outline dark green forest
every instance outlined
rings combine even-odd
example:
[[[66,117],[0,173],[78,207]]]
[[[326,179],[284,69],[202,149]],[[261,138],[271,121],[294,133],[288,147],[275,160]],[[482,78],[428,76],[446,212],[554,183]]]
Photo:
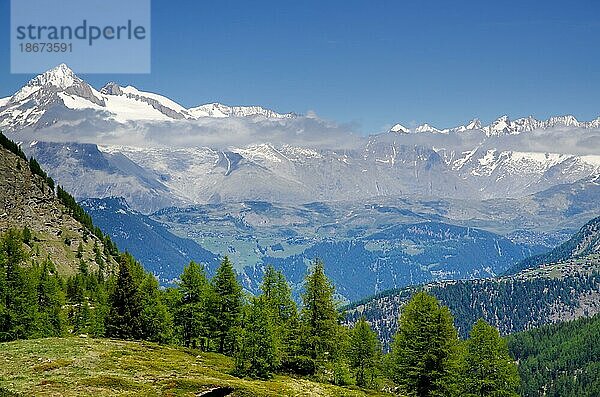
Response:
[[[600,273],[594,269],[588,272],[581,272],[557,278],[543,277],[533,277],[525,279],[510,278],[479,280],[464,280],[438,285],[417,286],[387,291],[376,296],[362,300],[347,307],[349,321],[355,321],[361,314],[372,320],[381,316],[383,302],[399,305],[407,300],[416,292],[424,288],[448,307],[454,315],[454,323],[461,337],[466,338],[472,325],[480,317],[491,323],[504,335],[543,325],[547,318],[560,315],[566,311],[576,311],[579,304],[576,296],[583,291],[594,291],[600,289]],[[382,327],[377,331],[385,346],[393,338],[395,319],[391,327]],[[360,305],[365,305],[359,314],[354,309]],[[585,266],[586,262],[595,263],[581,258],[581,266]]]
[[[519,361],[519,371],[522,381],[522,390],[524,396],[544,396],[553,397],[572,396],[591,397],[600,395],[600,314],[590,318],[582,318],[574,321],[544,326],[524,332],[511,335],[507,338],[511,354]]]

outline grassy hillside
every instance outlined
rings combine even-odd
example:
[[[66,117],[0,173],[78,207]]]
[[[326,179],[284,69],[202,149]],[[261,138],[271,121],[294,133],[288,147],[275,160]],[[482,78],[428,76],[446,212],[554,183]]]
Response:
[[[233,368],[233,359],[214,353],[206,353],[186,348],[161,346],[153,343],[81,338],[74,338],[23,340],[0,344],[0,396],[57,396],[122,396],[126,395],[155,396],[196,396],[215,387],[232,387],[231,396],[383,396],[387,394],[333,386],[285,376],[276,376],[270,381],[260,381],[240,379],[229,374]]]

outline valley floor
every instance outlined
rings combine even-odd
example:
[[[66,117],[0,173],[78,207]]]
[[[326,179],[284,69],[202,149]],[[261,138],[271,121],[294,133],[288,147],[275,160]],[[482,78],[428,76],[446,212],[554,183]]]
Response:
[[[199,396],[204,392],[217,387],[229,387],[233,389],[232,396],[383,396],[387,394],[350,388],[345,388],[284,376],[277,376],[268,382],[242,379],[229,375],[233,367],[233,359],[214,353],[203,353],[196,350],[159,345],[145,342],[133,342],[117,340],[78,338],[74,337],[25,340],[4,343],[0,343],[0,396],[125,396]]]

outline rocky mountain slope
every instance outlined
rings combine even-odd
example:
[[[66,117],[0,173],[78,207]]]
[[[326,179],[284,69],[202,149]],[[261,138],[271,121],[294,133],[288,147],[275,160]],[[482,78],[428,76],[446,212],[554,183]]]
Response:
[[[32,172],[28,162],[0,145],[0,234],[10,229],[16,229],[21,231],[26,227],[31,233],[31,238],[27,248],[31,260],[43,261],[48,257],[52,258],[56,265],[59,272],[68,275],[73,274],[77,271],[80,261],[76,254],[81,244],[83,257],[94,267],[99,265],[95,262],[99,258],[109,267],[115,265],[114,261],[105,249],[103,240],[98,238],[94,233],[83,225],[72,216],[68,208],[59,201],[51,187],[44,178]]]

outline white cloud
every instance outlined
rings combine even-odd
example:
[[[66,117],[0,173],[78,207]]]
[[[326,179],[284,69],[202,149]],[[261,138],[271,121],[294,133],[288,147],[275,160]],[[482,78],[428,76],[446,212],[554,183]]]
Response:
[[[316,114],[312,113],[307,117],[299,117],[291,119],[267,119],[262,117],[226,118],[204,118],[197,120],[191,120],[160,122],[132,122],[124,124],[102,120],[94,117],[79,117],[74,121],[64,121],[42,130],[23,130],[18,133],[23,138],[63,142],[69,141],[102,144],[118,144],[140,146],[168,146],[177,147],[206,146],[218,148],[264,143],[299,145],[313,148],[350,149],[358,147],[364,142],[364,137],[354,132],[352,125],[341,125],[318,118]],[[82,112],[81,116],[90,116]]]

